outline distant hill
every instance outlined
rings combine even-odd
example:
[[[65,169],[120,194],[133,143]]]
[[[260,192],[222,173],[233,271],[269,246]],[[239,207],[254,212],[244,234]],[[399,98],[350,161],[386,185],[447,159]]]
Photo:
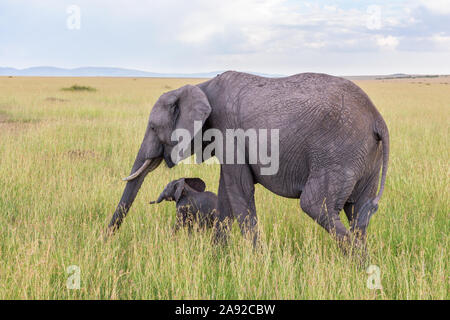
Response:
[[[217,71],[201,73],[193,73],[189,74],[185,73],[157,73],[138,70],[110,67],[83,67],[70,69],[47,66],[39,66],[24,69],[20,69],[5,67],[0,67],[0,76],[38,76],[61,77],[159,77],[168,78],[166,77],[175,78],[211,78],[225,71]],[[274,75],[250,72],[248,72],[257,75],[269,77],[280,77],[284,75]]]
[[[49,66],[40,66],[21,69],[6,67],[0,67],[0,76],[37,76],[60,77],[147,77],[170,78],[211,78],[225,71],[217,71],[198,73],[159,73],[130,69],[110,67],[83,67],[70,69],[68,68],[61,68]],[[368,75],[342,76],[345,78],[351,80],[364,80],[387,79],[417,78],[428,77],[438,77],[438,75],[424,75],[395,73],[397,74],[383,75]],[[274,74],[268,74],[246,71],[246,72],[257,75],[267,77],[283,77],[286,75]]]
[[[397,74],[383,75],[370,75],[348,76],[344,76],[344,78],[351,80],[373,80],[394,79],[423,78],[433,78],[442,76],[446,76],[444,75],[438,75],[416,74],[411,74],[395,73]]]

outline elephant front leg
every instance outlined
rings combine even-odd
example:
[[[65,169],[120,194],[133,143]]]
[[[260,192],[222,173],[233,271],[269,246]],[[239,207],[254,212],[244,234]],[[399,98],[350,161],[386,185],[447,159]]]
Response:
[[[231,229],[232,218],[234,217],[238,222],[243,236],[251,240],[255,247],[258,240],[257,220],[254,196],[254,183],[252,174],[248,165],[227,165],[225,164],[221,166],[221,172],[218,197],[219,199],[219,222],[228,221],[223,225],[228,229],[219,228],[218,233],[219,237]]]

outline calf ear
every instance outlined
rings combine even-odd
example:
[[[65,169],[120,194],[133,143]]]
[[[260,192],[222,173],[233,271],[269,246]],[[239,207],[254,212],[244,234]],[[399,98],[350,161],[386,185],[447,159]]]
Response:
[[[204,192],[206,188],[205,182],[202,179],[198,178],[186,178],[184,179],[186,184],[193,189],[198,192]]]
[[[179,179],[179,180],[176,184],[174,194],[174,198],[176,202],[178,202],[182,195],[185,187],[185,179]]]

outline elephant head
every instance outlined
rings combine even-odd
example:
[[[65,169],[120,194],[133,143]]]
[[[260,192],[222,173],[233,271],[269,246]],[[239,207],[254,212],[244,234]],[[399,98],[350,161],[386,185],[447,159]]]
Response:
[[[172,159],[172,150],[178,143],[171,140],[172,132],[177,129],[184,129],[188,131],[193,139],[198,132],[194,132],[194,121],[200,121],[203,126],[211,111],[211,106],[206,96],[202,90],[196,86],[191,85],[187,85],[178,89],[163,94],[156,102],[150,114],[146,131],[144,137],[132,168],[130,176],[122,179],[127,182],[120,201],[109,224],[109,231],[113,232],[118,229],[129,210],[147,174],[158,167],[164,158],[169,168],[173,167],[176,163]],[[184,158],[191,155],[193,151],[192,145],[190,149],[190,154],[184,154]]]
[[[199,178],[182,178],[177,180],[171,181],[165,188],[156,201],[149,202],[152,204],[155,203],[159,203],[164,200],[169,201],[174,201],[178,202],[178,201],[184,193],[195,192],[202,192],[207,188],[203,180]]]

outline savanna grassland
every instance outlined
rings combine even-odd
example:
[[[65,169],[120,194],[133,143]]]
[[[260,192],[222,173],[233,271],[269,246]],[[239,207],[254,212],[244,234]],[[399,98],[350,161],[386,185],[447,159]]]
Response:
[[[184,231],[173,237],[171,229],[175,221],[175,204],[148,205],[170,180],[185,176],[200,177],[205,180],[208,190],[217,192],[220,168],[216,165],[179,165],[170,170],[164,164],[149,175],[120,231],[108,241],[104,241],[103,234],[125,186],[119,178],[128,175],[145,130],[150,109],[160,94],[188,83],[199,83],[198,79],[69,78],[0,77],[0,299],[183,299],[241,299],[449,299],[449,164],[450,78],[357,81],[368,94],[382,114],[390,130],[391,150],[387,185],[378,211],[371,220],[368,242],[371,264],[379,266],[382,289],[374,290],[367,287],[368,273],[353,260],[342,255],[332,238],[300,210],[298,200],[280,198],[260,186],[256,186],[256,202],[261,234],[261,249],[254,252],[235,224],[228,247],[211,246],[211,232],[190,235]],[[81,270],[80,290],[67,290],[67,268],[76,264]]]

